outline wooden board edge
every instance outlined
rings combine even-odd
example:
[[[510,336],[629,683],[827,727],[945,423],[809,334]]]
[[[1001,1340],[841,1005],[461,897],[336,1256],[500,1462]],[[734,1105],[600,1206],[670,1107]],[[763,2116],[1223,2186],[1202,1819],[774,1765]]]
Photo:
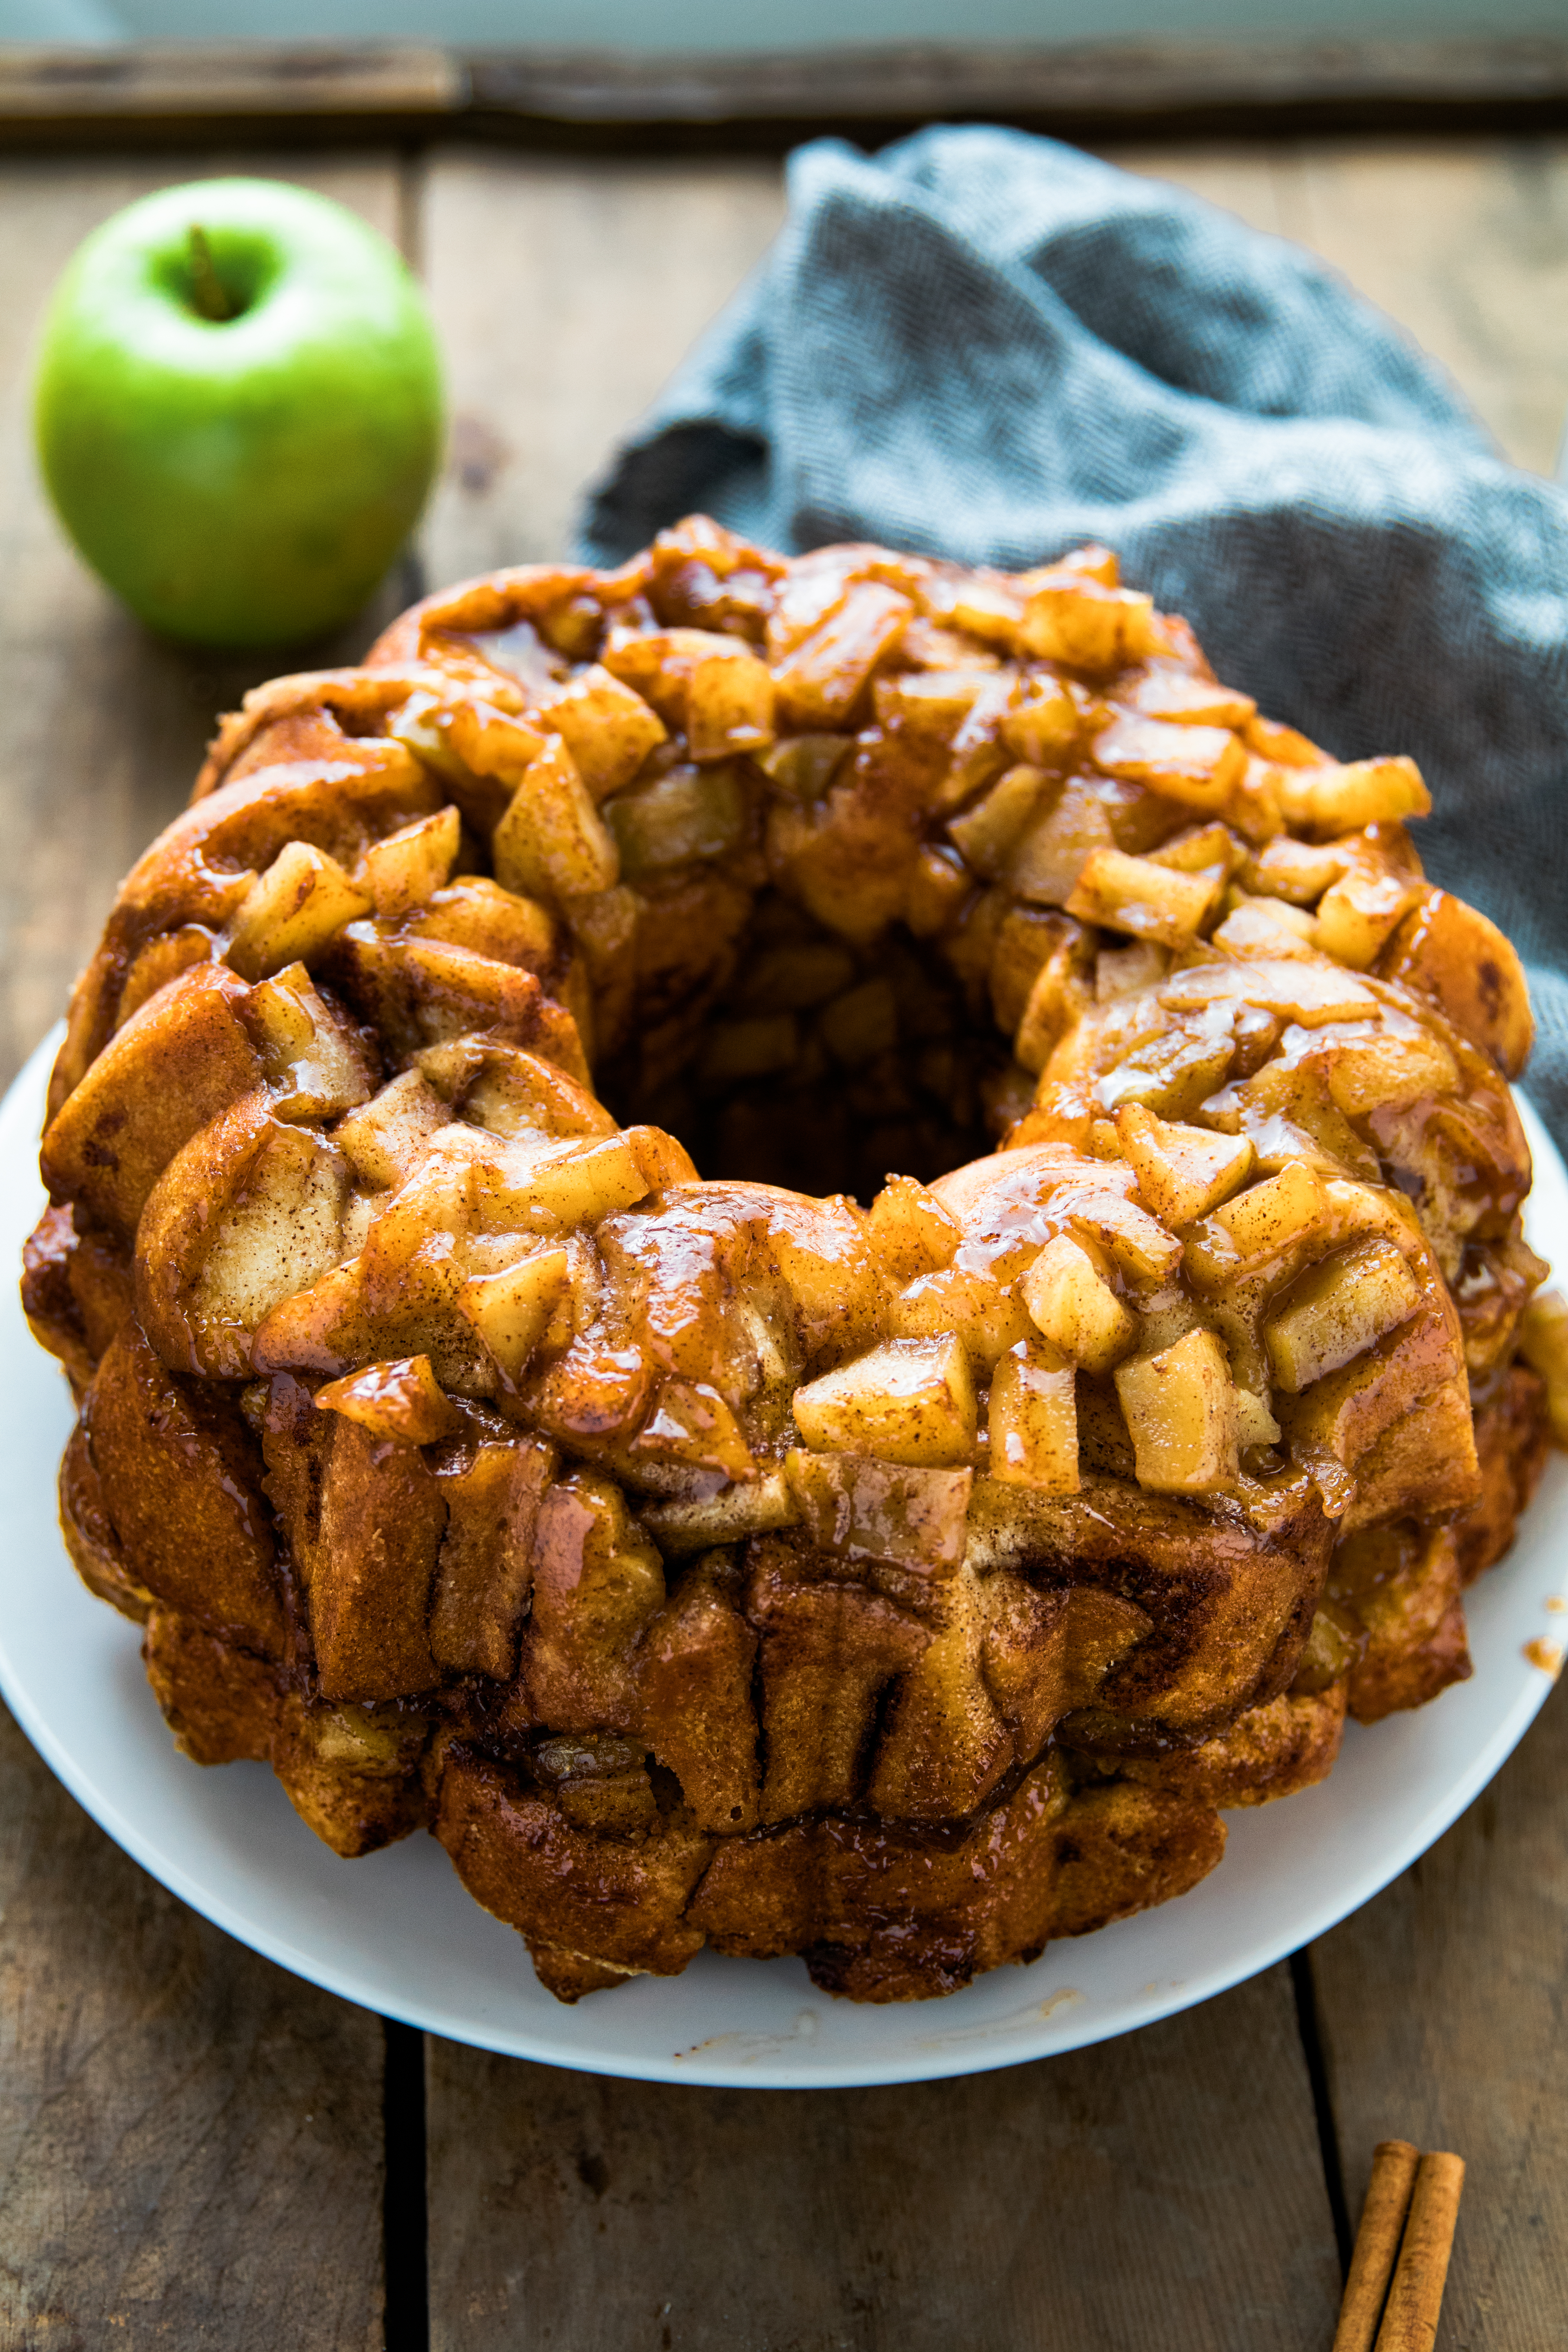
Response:
[[[934,119],[988,119],[1100,134],[1156,125],[1315,127],[1374,121],[1568,120],[1568,38],[1538,37],[1289,42],[1136,41],[979,46],[941,43],[711,56],[519,47],[464,51],[425,43],[143,43],[98,47],[0,46],[0,142],[146,135],[164,138],[226,126],[301,137],[361,128],[381,137],[472,131],[484,135],[664,131],[797,134],[804,126],[871,124],[884,129]]]

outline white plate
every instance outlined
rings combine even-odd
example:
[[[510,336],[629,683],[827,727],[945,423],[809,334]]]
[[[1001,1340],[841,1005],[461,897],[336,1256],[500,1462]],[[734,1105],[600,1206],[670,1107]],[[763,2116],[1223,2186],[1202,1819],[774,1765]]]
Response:
[[[1232,1814],[1226,1859],[1192,1895],[1084,1938],[1056,1944],[1027,1969],[1001,1969],[947,2000],[875,2009],[819,1994],[800,1961],[749,1962],[704,1952],[675,1980],[639,1979],[564,2008],[536,1984],[521,1940],[471,1903],[435,1840],[420,1835],[353,1864],[337,1859],[302,1825],[268,1769],[256,1763],[203,1770],[177,1755],[142,1674],[138,1630],[82,1588],[65,1556],[56,1517],[55,1467],[73,1420],[66,1384],[30,1339],[10,1276],[0,1286],[0,1482],[10,1533],[0,1555],[0,1688],[28,1737],[74,1795],[117,1843],[173,1892],[253,1949],[346,1999],[459,2042],[563,2066],[622,2076],[760,2087],[843,2086],[955,2075],[1014,2063],[1115,2036],[1213,1996],[1315,1937],[1379,1891],[1437,1838],[1493,1776],[1537,1713],[1552,1679],[1523,1654],[1527,1642],[1563,1638],[1568,1551],[1561,1529],[1568,1463],[1555,1455],[1512,1554],[1467,1598],[1475,1675],[1425,1708],[1366,1729],[1352,1724],[1331,1780],[1282,1803]],[[0,1265],[13,1265],[43,1203],[35,1159],[51,1037],[26,1066],[0,1108]],[[1535,1247],[1568,1266],[1568,1171],[1526,1105],[1537,1174],[1529,1223]]]

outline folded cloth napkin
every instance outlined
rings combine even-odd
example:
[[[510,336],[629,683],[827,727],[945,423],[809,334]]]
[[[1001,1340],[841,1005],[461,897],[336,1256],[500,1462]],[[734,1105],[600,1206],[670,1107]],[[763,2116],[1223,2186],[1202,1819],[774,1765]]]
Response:
[[[961,127],[918,133],[869,159],[837,140],[811,143],[791,159],[789,218],[773,248],[683,364],[586,499],[579,544],[595,562],[617,562],[684,512],[700,509],[785,551],[856,539],[1012,568],[1034,565],[1092,537],[1117,550],[1125,579],[1190,618],[1218,673],[1342,759],[1405,750],[1421,763],[1436,805],[1418,834],[1427,870],[1492,915],[1529,964],[1540,1034],[1526,1084],[1568,1147],[1568,497],[1504,462],[1443,371],[1322,263],[1169,185],[1132,176],[1058,143],[1001,130]]]

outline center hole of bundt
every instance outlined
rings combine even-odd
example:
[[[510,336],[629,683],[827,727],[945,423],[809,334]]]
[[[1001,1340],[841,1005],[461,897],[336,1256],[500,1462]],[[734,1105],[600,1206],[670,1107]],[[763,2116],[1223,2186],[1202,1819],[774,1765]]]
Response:
[[[847,941],[774,889],[760,895],[722,986],[697,1009],[647,1008],[634,1048],[597,1073],[603,1098],[622,1122],[650,1121],[680,1137],[705,1178],[763,1181],[816,1196],[843,1192],[867,1203],[894,1171],[927,1181],[985,1153],[1022,1105],[1006,1100],[1007,1046],[997,1033],[984,969],[971,988],[900,926],[868,946]]]

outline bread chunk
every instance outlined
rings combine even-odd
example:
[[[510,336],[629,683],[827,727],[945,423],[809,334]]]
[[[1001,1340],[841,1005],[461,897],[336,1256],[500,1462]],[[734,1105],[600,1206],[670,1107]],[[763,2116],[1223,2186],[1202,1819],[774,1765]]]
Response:
[[[1562,1320],[1520,1223],[1531,1169],[1511,1095],[1532,1026],[1519,957],[1485,918],[1425,880],[1409,830],[1429,798],[1407,757],[1340,761],[1215,678],[1192,633],[1090,547],[1015,574],[862,545],[782,556],[692,516],[618,571],[521,565],[424,599],[354,667],[275,679],[222,723],[188,808],[134,866],[74,996],[41,1151],[51,1204],[27,1247],[23,1303],[79,1402],[59,1488],[68,1551],[89,1589],[142,1624],[152,1688],[194,1762],[266,1761],[305,1821],[344,1857],[432,1827],[472,1896],[514,1927],[561,2000],[682,1969],[698,1949],[802,1957],[822,1988],[858,2000],[922,1999],[1187,1889],[1221,1860],[1225,1810],[1290,1794],[1331,1771],[1345,1722],[1426,1703],[1468,1672],[1463,1588],[1507,1551],[1563,1397]]]

